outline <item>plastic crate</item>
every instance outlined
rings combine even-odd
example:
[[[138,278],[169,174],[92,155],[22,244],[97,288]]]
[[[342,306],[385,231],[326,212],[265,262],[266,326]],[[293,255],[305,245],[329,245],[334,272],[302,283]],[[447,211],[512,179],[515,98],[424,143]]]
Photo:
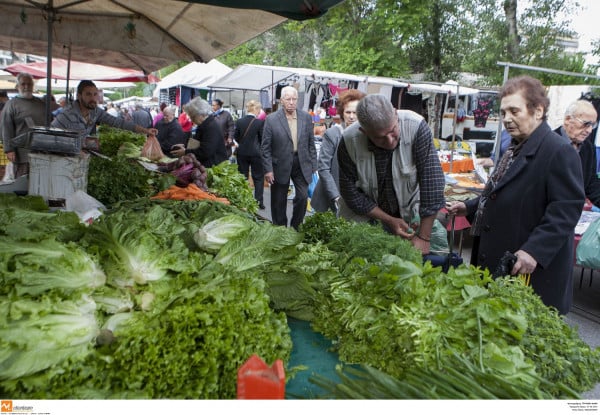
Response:
[[[6,166],[8,163],[8,159],[5,153],[4,154],[3,146],[4,145],[0,144],[0,166]]]

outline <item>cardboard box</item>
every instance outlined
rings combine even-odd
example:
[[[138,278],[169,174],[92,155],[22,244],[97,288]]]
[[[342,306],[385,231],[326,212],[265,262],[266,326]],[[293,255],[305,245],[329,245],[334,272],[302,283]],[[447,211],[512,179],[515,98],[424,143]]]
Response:
[[[76,156],[63,156],[52,154],[30,152],[29,157],[30,167],[28,193],[30,195],[40,195],[47,201],[63,201],[70,195],[74,193],[78,190],[87,191],[89,159],[90,155],[86,153],[82,153]]]

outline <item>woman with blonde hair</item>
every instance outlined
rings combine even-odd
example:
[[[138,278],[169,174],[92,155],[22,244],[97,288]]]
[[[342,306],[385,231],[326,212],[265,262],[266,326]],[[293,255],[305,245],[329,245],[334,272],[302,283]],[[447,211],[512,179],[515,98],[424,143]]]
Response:
[[[248,179],[250,173],[254,186],[254,196],[258,204],[260,209],[266,209],[263,203],[264,183],[264,176],[262,162],[261,149],[262,133],[264,121],[258,118],[262,108],[260,103],[254,100],[250,100],[246,105],[246,115],[235,122],[234,138],[238,145],[236,153],[238,168],[239,172]]]

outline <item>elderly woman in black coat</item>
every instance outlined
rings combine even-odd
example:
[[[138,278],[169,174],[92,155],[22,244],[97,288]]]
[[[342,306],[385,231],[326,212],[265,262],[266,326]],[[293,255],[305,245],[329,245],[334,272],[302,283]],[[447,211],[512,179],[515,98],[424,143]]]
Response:
[[[512,141],[490,178],[480,197],[463,202],[454,202],[448,207],[449,212],[458,215],[469,215],[473,217],[471,232],[475,236],[474,246],[478,246],[472,254],[471,263],[495,271],[506,250],[516,256],[515,264],[507,271],[513,275],[530,275],[531,286],[546,305],[554,307],[562,314],[568,313],[572,303],[572,279],[574,252],[574,229],[580,216],[585,199],[583,187],[581,164],[576,151],[569,143],[553,131],[546,122],[549,101],[542,84],[534,78],[523,76],[507,80],[500,92],[501,105],[500,110],[505,128],[511,135]]]
[[[196,97],[186,104],[183,109],[192,121],[197,126],[194,138],[201,144],[196,148],[186,148],[182,144],[170,152],[177,157],[182,156],[187,153],[193,153],[201,164],[206,167],[211,167],[220,163],[228,159],[227,153],[223,136],[223,132],[221,127],[217,122],[212,112],[211,105],[200,97]]]

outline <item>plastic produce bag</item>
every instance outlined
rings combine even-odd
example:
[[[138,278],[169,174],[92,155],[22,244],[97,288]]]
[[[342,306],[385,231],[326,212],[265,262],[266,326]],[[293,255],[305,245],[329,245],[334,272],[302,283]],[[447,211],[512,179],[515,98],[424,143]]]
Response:
[[[146,158],[152,161],[158,161],[166,157],[165,156],[161,149],[160,144],[156,136],[151,134],[148,137],[145,143],[142,148],[141,156]]]
[[[76,213],[82,223],[90,224],[95,219],[102,215],[102,211],[105,210],[105,206],[101,202],[89,195],[85,191],[78,190],[67,197],[65,201],[65,209]]]
[[[13,183],[15,180],[15,172],[14,165],[13,163],[9,161],[5,167],[5,171],[4,176],[1,182],[2,184]]]
[[[597,219],[589,225],[588,229],[584,232],[576,250],[576,254],[577,264],[585,268],[600,269],[600,219]]]

